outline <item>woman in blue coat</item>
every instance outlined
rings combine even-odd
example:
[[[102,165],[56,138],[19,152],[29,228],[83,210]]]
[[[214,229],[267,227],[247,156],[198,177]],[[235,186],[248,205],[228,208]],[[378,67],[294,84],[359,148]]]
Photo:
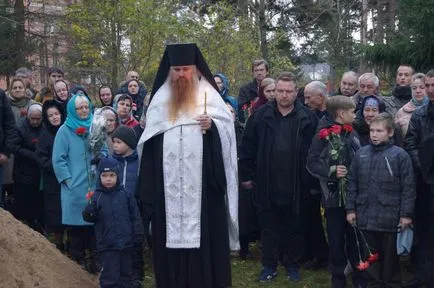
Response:
[[[94,180],[91,173],[91,166],[90,162],[92,158],[91,152],[87,137],[92,120],[92,105],[90,99],[84,95],[80,94],[73,96],[67,105],[67,117],[65,122],[59,129],[56,135],[54,143],[52,159],[54,172],[58,181],[61,185],[61,194],[62,224],[69,226],[69,234],[70,246],[69,253],[73,259],[89,270],[93,270],[93,265],[89,263],[85,264],[85,253],[86,249],[94,251],[95,240],[94,235],[93,228],[90,223],[84,221],[81,213],[87,205],[86,194],[94,189]]]

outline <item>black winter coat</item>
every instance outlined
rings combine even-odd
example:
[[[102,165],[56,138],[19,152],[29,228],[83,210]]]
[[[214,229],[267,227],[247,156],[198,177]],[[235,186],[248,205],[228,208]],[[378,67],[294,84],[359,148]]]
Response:
[[[320,183],[322,195],[322,203],[325,208],[339,207],[340,203],[338,185],[338,181],[334,174],[330,176],[330,167],[339,164],[330,159],[330,145],[328,141],[319,137],[319,130],[338,124],[325,117],[321,119],[321,120],[318,126],[318,132],[313,138],[307,159],[307,169],[311,175],[318,179]],[[357,133],[353,130],[351,133],[345,136],[345,149],[344,156],[342,160],[342,165],[349,167],[356,152],[361,147]]]
[[[15,146],[19,141],[17,132],[16,127],[15,119],[8,99],[4,91],[0,89],[0,153],[4,154],[9,157]]]
[[[414,204],[416,196],[415,189],[414,175],[410,156],[401,148],[389,143],[377,146],[369,145],[361,148],[356,154],[351,165],[348,176],[346,209],[349,213],[355,211],[358,227],[363,230],[387,232],[396,232],[400,217],[406,217],[413,218],[414,210]]]
[[[36,154],[39,159],[42,170],[43,187],[44,195],[45,207],[44,207],[47,225],[52,226],[61,226],[62,224],[61,218],[62,218],[60,194],[61,188],[54,173],[52,162],[52,153],[54,144],[55,134],[49,131],[44,127],[39,140],[36,151]]]
[[[243,135],[239,161],[241,180],[242,182],[253,180],[256,184],[256,188],[253,192],[253,200],[256,206],[261,209],[268,209],[272,206],[270,186],[271,177],[270,173],[272,163],[270,162],[272,150],[274,143],[276,127],[278,121],[277,114],[280,113],[277,109],[275,101],[271,101],[257,110],[249,117]],[[297,133],[295,156],[296,161],[295,166],[297,174],[295,178],[300,180],[294,185],[295,189],[293,197],[294,212],[299,213],[300,209],[301,200],[307,196],[301,193],[310,191],[312,180],[314,180],[306,170],[306,161],[311,141],[315,133],[317,126],[317,120],[315,114],[299,102],[295,102],[294,112],[299,121],[299,125]]]
[[[243,106],[253,100],[257,97],[258,97],[258,87],[256,79],[253,79],[253,81],[240,88],[238,100],[238,119],[241,123],[245,123],[246,120],[244,115],[244,111],[242,108]]]
[[[40,163],[39,159],[36,153],[36,147],[39,141],[42,130],[42,123],[38,128],[31,127],[27,118],[23,118],[19,121],[17,129],[18,131],[19,144],[15,146],[14,151],[15,160],[14,161],[13,176],[15,182],[25,184],[31,184],[39,187],[40,179],[41,178]]]
[[[434,106],[431,102],[418,108],[414,111],[411,117],[409,124],[407,133],[405,139],[405,149],[411,157],[414,166],[417,171],[421,171],[421,159],[429,155],[419,155],[420,151],[424,150],[427,140],[430,136],[434,136]],[[432,158],[428,159],[432,164]]]

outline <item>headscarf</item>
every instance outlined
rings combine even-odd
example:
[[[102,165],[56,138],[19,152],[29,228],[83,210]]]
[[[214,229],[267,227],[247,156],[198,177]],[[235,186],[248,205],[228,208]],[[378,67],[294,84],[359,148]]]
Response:
[[[92,113],[93,109],[92,104],[89,98],[84,95],[78,94],[80,95],[73,95],[67,105],[67,117],[65,123],[65,125],[75,131],[76,129],[80,127],[84,127],[88,133],[92,122],[92,118],[93,114]],[[89,107],[89,113],[87,118],[85,119],[80,119],[77,113],[75,105],[78,97],[81,97],[87,100]]]
[[[131,102],[131,107],[129,115],[125,119],[130,119],[128,118],[132,117],[133,109],[132,104],[133,106],[133,100],[131,96],[127,94],[118,94],[114,97],[113,104],[113,108],[116,113],[116,115],[120,118],[118,114],[117,113],[118,104],[120,97],[124,96],[124,97],[129,99]],[[124,119],[119,119],[122,121]]]
[[[48,131],[49,131],[54,134],[56,134],[61,125],[65,122],[65,113],[60,103],[59,103],[55,100],[49,100],[45,101],[42,107],[43,111],[42,116],[44,125]],[[61,116],[61,122],[59,126],[53,126],[48,119],[48,115],[47,114],[48,109],[55,107],[59,112]]]
[[[42,115],[42,105],[39,103],[34,103],[30,105],[29,106],[27,110],[27,117],[29,117],[29,116],[32,112],[37,111],[41,112]]]

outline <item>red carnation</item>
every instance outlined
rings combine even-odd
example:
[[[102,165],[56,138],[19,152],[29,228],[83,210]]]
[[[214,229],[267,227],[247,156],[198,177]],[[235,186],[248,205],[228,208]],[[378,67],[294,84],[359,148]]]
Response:
[[[329,129],[325,128],[324,128],[319,131],[319,135],[320,139],[325,139],[329,136],[330,132]]]
[[[338,125],[333,125],[332,127],[331,125],[330,132],[331,133],[335,135],[340,135],[342,131],[342,126]]]
[[[78,127],[75,131],[75,132],[77,135],[82,136],[86,134],[87,132],[86,128],[84,127]]]
[[[352,126],[348,124],[344,124],[343,126],[343,130],[348,133],[351,133],[353,131],[353,127]]]
[[[37,138],[32,138],[31,141],[32,144],[35,144],[39,142],[39,139]]]
[[[89,200],[91,199],[94,193],[94,191],[89,191],[86,195],[86,199]]]
[[[369,263],[372,263],[377,261],[379,256],[378,253],[370,253],[369,257],[368,258]]]
[[[358,265],[357,264],[357,269],[361,271],[365,270],[370,266],[368,261],[362,262],[364,261],[360,261]]]
[[[27,114],[27,109],[23,108],[21,108],[20,111],[20,115],[22,116],[26,116]]]
[[[242,106],[242,110],[246,110],[248,108],[248,104],[245,104]]]

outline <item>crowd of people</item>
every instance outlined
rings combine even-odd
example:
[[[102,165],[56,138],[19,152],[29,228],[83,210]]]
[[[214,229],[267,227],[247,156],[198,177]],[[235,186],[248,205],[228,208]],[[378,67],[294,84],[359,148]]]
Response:
[[[391,96],[381,95],[379,78],[373,73],[344,72],[337,95],[330,95],[324,82],[313,81],[300,88],[293,73],[285,72],[272,78],[266,60],[255,60],[252,64],[253,81],[240,88],[238,97],[231,96],[228,78],[222,73],[212,74],[195,43],[167,45],[150,94],[136,71],[130,71],[116,90],[102,84],[96,97],[90,97],[85,88],[67,81],[63,70],[57,67],[48,69],[49,84],[38,92],[32,86],[32,70],[19,67],[7,91],[0,90],[0,182],[2,189],[0,204],[17,218],[48,237],[58,248],[91,273],[100,273],[100,287],[141,287],[144,275],[144,246],[152,250],[157,287],[231,287],[230,250],[237,250],[242,260],[252,260],[251,243],[259,241],[263,269],[257,273],[259,282],[270,282],[277,276],[277,265],[284,265],[288,281],[302,281],[301,267],[312,271],[329,267],[332,288],[346,287],[349,275],[355,287],[433,287],[434,245],[433,157],[434,153],[434,70],[417,74],[409,64],[399,66]]]

